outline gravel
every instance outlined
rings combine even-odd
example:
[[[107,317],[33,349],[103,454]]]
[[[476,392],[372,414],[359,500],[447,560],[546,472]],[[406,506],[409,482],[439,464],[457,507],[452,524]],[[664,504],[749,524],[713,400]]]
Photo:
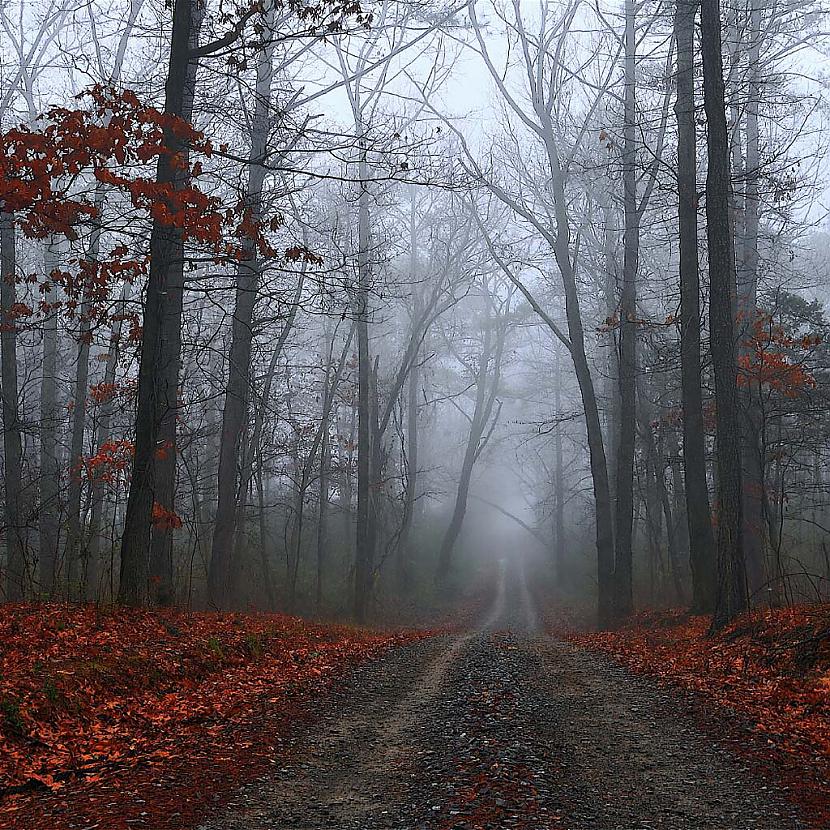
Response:
[[[736,758],[707,740],[697,729],[680,700],[604,658],[541,635],[520,563],[504,567],[499,593],[490,614],[478,630],[456,637],[439,637],[409,645],[355,671],[348,682],[320,703],[312,723],[284,738],[271,775],[248,786],[203,825],[201,830],[460,830],[467,828],[546,830],[790,830],[803,827],[780,792],[756,778]]]

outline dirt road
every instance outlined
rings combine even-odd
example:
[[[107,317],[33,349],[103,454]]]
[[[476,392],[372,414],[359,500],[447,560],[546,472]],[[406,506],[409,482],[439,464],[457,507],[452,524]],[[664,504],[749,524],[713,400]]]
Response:
[[[791,830],[802,827],[782,797],[757,781],[737,760],[705,739],[670,694],[599,657],[541,636],[521,564],[504,565],[497,602],[478,630],[457,637],[431,640],[411,645],[355,672],[349,683],[321,706],[320,720],[286,740],[271,776],[248,787],[204,825],[202,830],[373,830],[383,828],[446,830],[468,828],[528,828],[532,830],[750,830]]]

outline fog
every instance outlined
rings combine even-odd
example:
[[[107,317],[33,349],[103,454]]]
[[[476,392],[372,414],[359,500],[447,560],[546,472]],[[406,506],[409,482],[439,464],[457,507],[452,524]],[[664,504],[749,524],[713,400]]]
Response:
[[[304,12],[271,2],[225,14],[218,3],[93,0],[83,13],[64,0],[1,4],[0,124],[3,130],[3,583],[7,599],[55,598],[214,610],[249,608],[377,622],[435,619],[488,590],[496,562],[520,556],[531,562],[533,591],[595,612],[604,624],[642,606],[684,606],[730,618],[747,607],[826,597],[828,590],[828,284],[824,78],[825,14],[820,4],[728,5],[721,20],[655,4],[557,2],[324,4]],[[724,66],[698,59],[708,45]]]

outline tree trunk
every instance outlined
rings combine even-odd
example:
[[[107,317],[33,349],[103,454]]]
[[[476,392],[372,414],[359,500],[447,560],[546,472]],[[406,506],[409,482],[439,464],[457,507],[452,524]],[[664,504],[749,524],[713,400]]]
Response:
[[[706,471],[705,438],[701,385],[701,325],[697,212],[696,139],[694,89],[694,29],[698,0],[677,0],[674,25],[677,48],[677,96],[675,110],[678,126],[678,167],[677,171],[680,263],[681,323],[680,353],[683,418],[683,462],[689,546],[689,557],[692,576],[692,610],[697,613],[711,613],[714,609],[716,577],[715,552]]]
[[[179,237],[179,253],[168,263],[166,298],[163,310],[161,338],[161,370],[164,375],[163,396],[156,402],[156,413],[159,424],[159,433],[154,461],[155,488],[153,497],[162,509],[175,514],[175,500],[177,488],[177,461],[178,455],[177,430],[182,341],[181,334],[184,294],[184,249]],[[149,560],[150,595],[152,605],[169,606],[175,602],[173,578],[173,524],[163,520],[152,524]],[[180,116],[188,123],[192,118],[198,61],[188,59]],[[202,18],[202,0],[191,0],[191,24],[189,36],[189,50],[197,49]],[[176,177],[176,187],[184,187],[188,179],[179,173]]]
[[[368,169],[365,144],[366,140],[358,114],[355,110],[356,131],[360,141],[358,231],[358,280],[355,312],[358,343],[358,452],[357,475],[357,515],[353,612],[357,622],[365,621],[374,559],[370,523],[371,476],[370,415],[371,372],[368,331],[370,266],[369,258],[370,224],[368,183]]]
[[[78,581],[77,599],[87,595],[88,563],[82,561],[82,550],[84,546],[84,533],[82,512],[84,439],[85,435],[88,397],[90,348],[92,339],[89,303],[86,297],[81,307],[81,316],[78,340],[71,427],[69,474],[70,478],[67,499],[67,537],[66,548],[67,570],[67,595],[73,600],[73,584]],[[96,221],[91,235],[86,257],[89,262],[98,262],[101,231],[100,221]],[[100,183],[96,187],[94,201],[100,217],[104,201],[104,186]]]
[[[485,320],[484,341],[476,379],[476,400],[456,494],[452,516],[440,547],[436,572],[436,583],[444,584],[451,570],[453,550],[462,527],[467,506],[471,477],[474,466],[487,441],[485,434],[492,412],[500,381],[500,368],[506,332],[503,328],[495,333],[495,344],[493,329],[500,322],[488,315]]]
[[[246,500],[245,496],[249,490],[256,470],[257,477],[262,478],[262,436],[277,365],[294,324],[305,284],[305,265],[299,276],[289,312],[273,350],[265,376],[262,393],[255,409],[253,430],[249,441],[243,441],[244,449],[240,472],[240,481],[234,522],[235,532],[233,554],[230,558],[227,568],[227,579],[224,589],[228,597],[236,598],[239,575],[241,553],[243,548]]]
[[[257,465],[256,482],[258,501],[258,512],[260,543],[259,547],[260,555],[260,565],[265,586],[269,610],[275,610],[277,606],[277,593],[272,570],[269,562],[267,538],[268,536],[265,503],[265,491],[262,472],[261,459]],[[240,521],[238,528],[244,527],[244,523]],[[245,494],[241,495],[241,501],[245,500]],[[238,541],[235,549],[239,549]]]
[[[369,521],[368,548],[372,553],[372,559],[369,575],[369,586],[370,590],[376,575],[375,560],[378,549],[378,541],[381,533],[383,473],[386,459],[383,441],[383,433],[380,423],[380,406],[378,381],[379,373],[379,357],[376,354],[370,376],[370,394],[369,407],[370,429],[370,446],[371,450],[370,463]]]
[[[635,0],[625,0],[625,68],[623,173],[624,195],[624,259],[622,289],[620,299],[619,392],[620,397],[615,496],[616,505],[615,522],[615,613],[623,618],[632,611],[632,548],[634,455],[636,430],[636,282],[639,254],[639,215],[637,203],[636,164],[636,108],[635,104],[636,68]]]
[[[146,290],[143,335],[138,380],[134,462],[123,532],[118,600],[121,604],[142,605],[147,601],[151,527],[154,500],[169,498],[169,485],[175,475],[175,427],[177,404],[183,282],[184,247],[181,229],[155,219],[152,227],[150,243],[150,272]],[[169,116],[189,118],[196,67],[191,69],[190,46],[200,26],[202,5],[198,0],[175,0],[169,65],[165,89],[164,113]],[[172,128],[166,127],[163,146],[170,151],[159,156],[156,183],[181,188],[186,181],[172,158],[188,160],[188,148],[176,136]],[[160,443],[164,443],[162,450],[169,462],[158,472],[156,462]],[[164,553],[161,541],[155,551],[155,564],[160,566]],[[173,446],[167,446],[172,434]]]
[[[761,14],[756,0],[752,0],[750,13],[748,61],[749,77],[746,107],[746,158],[744,179],[745,185],[741,245],[737,276],[738,340],[739,354],[749,356],[752,350],[752,340],[757,311],[756,305],[758,260],[760,150],[758,116],[760,88],[760,62]],[[765,580],[764,571],[762,484],[764,462],[758,436],[761,432],[763,415],[757,399],[758,384],[750,377],[741,391],[740,398],[743,410],[742,429],[743,499],[743,534],[749,591],[753,595],[760,591]]]
[[[50,309],[45,312],[42,333],[42,376],[40,392],[40,452],[38,521],[39,527],[39,568],[40,592],[49,598],[54,595],[58,564],[60,473],[57,452],[57,354],[58,342],[57,311]],[[49,237],[46,241],[44,260],[45,279],[49,287],[43,295],[43,303],[50,304],[56,302],[56,290],[52,283],[51,273],[59,266],[56,237]]]
[[[418,364],[420,349],[416,349],[409,372],[407,393],[406,418],[405,474],[406,478],[404,508],[397,555],[397,581],[399,592],[404,593],[409,590],[411,583],[411,565],[414,558],[412,531],[417,500],[418,474],[418,400],[420,381],[420,373]],[[413,186],[410,190],[411,203],[410,220],[410,279],[413,285],[412,338],[417,336],[415,330],[416,321],[420,319],[421,309],[420,287],[417,286],[418,273],[417,224],[415,191]]]
[[[397,561],[397,579],[398,587],[401,592],[407,592],[411,585],[412,573],[412,564],[416,556],[416,547],[412,538],[412,534],[418,495],[418,418],[420,382],[420,371],[417,363],[418,357],[417,353],[409,375],[408,382],[406,412],[407,421],[406,428],[406,476],[404,508]]]
[[[607,626],[613,617],[614,559],[613,519],[607,462],[595,390],[585,349],[585,339],[575,273],[570,252],[570,233],[566,203],[564,175],[560,166],[550,113],[540,109],[539,114],[543,127],[543,137],[549,161],[554,202],[556,231],[553,243],[554,256],[562,279],[571,355],[585,415],[596,518],[597,579],[598,583],[597,614],[599,626]]]
[[[319,614],[322,604],[324,572],[328,546],[329,484],[329,477],[330,455],[329,416],[326,412],[323,417],[323,427],[320,451],[319,497],[318,510],[316,565],[315,603],[316,610]]]
[[[706,206],[710,285],[710,337],[717,412],[717,435],[716,444],[718,496],[717,550],[718,554],[718,585],[713,626],[722,627],[747,607],[748,601],[742,534],[742,485],[740,450],[741,429],[737,401],[735,335],[732,297],[735,280],[735,264],[729,218],[730,170],[730,151],[725,112],[721,35],[720,0],[701,0],[701,40],[704,76],[704,105],[707,121],[708,165],[706,187]]]
[[[354,560],[352,545],[355,535],[353,524],[353,518],[352,505],[354,490],[353,471],[355,467],[354,456],[354,451],[357,428],[357,408],[352,404],[349,408],[349,429],[347,445],[349,450],[343,453],[341,461],[340,494],[338,501],[341,512],[342,530],[342,538],[345,551],[345,560],[350,563]]]
[[[603,382],[605,402],[604,409],[605,419],[606,453],[608,470],[617,470],[617,451],[619,435],[620,408],[619,395],[620,384],[619,367],[619,353],[612,337],[613,348],[609,348]],[[604,282],[603,286],[604,304],[608,318],[613,317],[618,312],[617,287],[619,279],[617,260],[619,237],[616,215],[610,206],[604,206],[603,211],[604,223],[603,246],[604,267],[603,272]],[[614,482],[610,482],[612,499]]]
[[[237,506],[239,500],[241,440],[249,413],[251,382],[251,364],[253,333],[253,318],[262,265],[253,239],[245,238],[243,242],[243,258],[238,267],[227,385],[223,410],[217,486],[218,495],[208,580],[209,601],[212,607],[221,608],[227,605]],[[274,5],[269,3],[265,21],[266,43],[258,61],[248,169],[248,181],[245,205],[255,226],[261,221],[263,208],[263,189],[266,173],[263,163],[267,154],[271,112]]]
[[[685,603],[685,599],[679,561],[679,557],[676,530],[676,520],[673,512],[665,478],[665,460],[661,440],[654,444],[654,467],[657,489],[666,525],[666,539],[668,559],[676,602]]]
[[[101,545],[105,538],[101,531],[104,503],[105,485],[98,475],[94,475],[91,484],[90,517],[86,537],[87,541],[82,555],[85,560],[85,574],[86,596],[89,600],[98,596],[98,569],[101,558]],[[116,319],[112,326],[103,383],[105,388],[113,389],[113,395],[107,398],[102,406],[93,441],[93,447],[97,450],[110,439],[110,425],[115,406],[115,386],[123,323],[122,319]],[[130,296],[130,283],[123,283],[119,304],[123,309]]]
[[[557,579],[561,588],[565,588],[566,576],[565,570],[566,548],[564,514],[565,502],[562,439],[563,424],[561,420],[555,427],[554,436],[554,559]],[[560,353],[560,348],[557,344],[555,354],[555,370],[554,403],[555,417],[562,419],[561,399],[562,371]]]
[[[2,375],[2,399],[4,466],[4,493],[6,544],[6,571],[5,594],[8,601],[18,601],[24,598],[26,583],[26,567],[24,533],[21,514],[22,458],[21,428],[19,410],[16,322],[13,311],[16,301],[16,248],[14,214],[5,211],[0,214],[0,321],[0,367]]]

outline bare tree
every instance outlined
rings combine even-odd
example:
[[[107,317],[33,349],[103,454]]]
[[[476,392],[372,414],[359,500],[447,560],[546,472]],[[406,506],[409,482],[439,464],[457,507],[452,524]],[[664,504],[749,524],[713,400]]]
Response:
[[[677,96],[675,106],[678,134],[677,186],[678,190],[678,221],[680,265],[681,337],[680,347],[683,420],[683,455],[687,517],[693,587],[692,608],[701,613],[709,613],[714,609],[715,587],[715,558],[706,470],[705,441],[701,386],[701,325],[697,209],[697,175],[694,85],[694,41],[697,0],[677,0],[674,22],[674,30],[677,53]]]
[[[718,583],[714,622],[717,627],[725,624],[746,608],[748,601],[742,533],[742,482],[740,452],[740,424],[738,411],[734,316],[735,259],[729,214],[730,188],[730,149],[726,120],[722,54],[720,0],[701,0],[701,40],[704,80],[704,107],[706,112],[708,161],[706,187],[707,238],[710,293],[709,320],[717,415],[716,457],[717,461],[717,519]]]

